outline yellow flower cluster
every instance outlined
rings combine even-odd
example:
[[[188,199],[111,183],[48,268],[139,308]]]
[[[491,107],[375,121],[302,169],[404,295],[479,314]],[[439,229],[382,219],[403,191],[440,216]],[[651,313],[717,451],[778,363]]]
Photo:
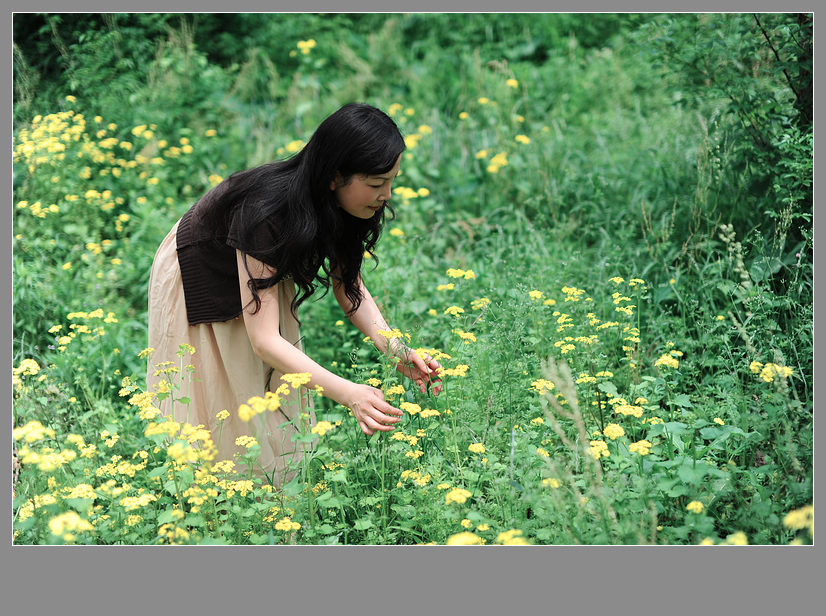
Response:
[[[465,531],[451,535],[446,541],[446,545],[481,545],[485,543],[484,539],[473,533],[468,531]]]
[[[13,440],[23,440],[27,443],[32,443],[47,438],[55,438],[55,430],[45,427],[38,420],[33,420],[28,422],[23,426],[13,429]]]
[[[507,154],[504,152],[500,152],[491,159],[490,163],[487,168],[488,173],[496,174],[503,167],[508,165]]]
[[[614,412],[618,414],[628,416],[632,416],[637,418],[641,417],[643,412],[643,408],[637,405],[621,404],[617,404],[613,409]]]
[[[236,446],[240,446],[249,449],[259,444],[256,438],[251,436],[243,435],[236,438],[235,443]]]
[[[251,397],[246,403],[240,405],[238,409],[238,414],[240,419],[245,422],[249,422],[254,417],[266,411],[275,411],[281,407],[281,401],[276,392],[266,391],[264,397],[256,396]],[[295,383],[300,381],[300,375],[292,374],[284,376],[290,377],[290,384]],[[282,384],[277,391],[281,393],[288,393],[286,385]],[[301,385],[293,386],[297,388]],[[282,386],[285,390],[280,390]]]
[[[458,316],[465,312],[463,308],[453,305],[455,306],[451,306],[444,310],[444,314],[449,314],[454,316]]]
[[[651,450],[652,444],[647,440],[644,439],[633,443],[629,445],[629,452],[638,454],[642,456],[649,455]]]
[[[402,481],[410,480],[415,484],[421,487],[425,486],[431,479],[431,475],[429,473],[423,475],[417,471],[411,470],[404,470],[401,474]]]
[[[310,382],[312,375],[309,373],[289,373],[281,376],[281,380],[282,380],[290,384],[294,389],[298,389],[302,386]]]
[[[531,389],[542,395],[553,390],[555,386],[551,381],[544,379],[538,379],[531,382]]]
[[[485,297],[483,297],[478,299],[471,302],[471,308],[474,310],[481,310],[487,307],[491,302],[491,300]]]
[[[426,197],[430,195],[429,189],[422,187],[418,189],[414,189],[406,186],[398,186],[393,189],[393,194],[402,199],[402,205],[408,205],[412,199],[415,199],[421,197]]]
[[[699,515],[701,513],[706,509],[701,501],[693,500],[686,505],[686,510]]]
[[[452,278],[475,279],[476,277],[475,273],[471,270],[466,270],[458,268],[449,268],[445,271],[447,275]]]
[[[468,450],[474,453],[478,453],[481,454],[486,452],[484,444],[480,443],[473,443],[468,446]]]
[[[499,533],[495,542],[505,545],[531,545],[522,535],[522,531],[517,529],[513,529]]]
[[[122,498],[118,503],[123,506],[126,512],[132,511],[146,507],[152,502],[157,501],[157,497],[150,493],[144,493],[138,496],[129,496]]]
[[[320,436],[324,436],[327,432],[332,430],[334,427],[332,423],[328,421],[318,421],[311,431],[312,433]]]
[[[419,416],[422,418],[438,417],[442,414],[436,409],[427,409],[427,408],[422,410]]]
[[[580,301],[582,295],[585,294],[585,290],[572,286],[566,286],[561,287],[562,292],[566,294],[564,301],[569,302],[575,302]]]
[[[615,440],[625,435],[624,429],[619,425],[615,423],[611,423],[606,425],[603,431],[604,435],[612,440]]]
[[[801,508],[788,512],[783,520],[783,525],[787,528],[795,531],[804,529],[808,529],[809,533],[813,535],[813,505],[808,505]]]
[[[316,46],[316,42],[313,38],[305,41],[304,40],[298,41],[297,46],[299,50],[300,50],[302,54],[309,54],[312,49]]]
[[[602,457],[606,458],[610,456],[610,452],[608,451],[607,444],[602,440],[591,440],[589,449],[588,453],[594,458],[598,460]]]
[[[297,522],[293,522],[290,517],[285,517],[278,521],[275,525],[275,529],[281,531],[288,532],[301,529],[301,525]]]
[[[464,364],[460,364],[451,369],[443,369],[437,371],[441,377],[441,375],[465,377],[467,372],[469,366]]]
[[[752,373],[759,374],[759,378],[768,383],[774,381],[775,377],[779,377],[783,379],[790,377],[794,372],[792,368],[772,363],[763,364],[757,361],[752,361],[749,368]]]
[[[469,344],[472,342],[476,342],[477,340],[476,336],[473,333],[464,331],[459,329],[455,329],[451,332],[456,334],[463,340],[465,344]]]
[[[74,541],[76,537],[74,533],[82,532],[93,531],[94,527],[86,520],[82,518],[74,511],[68,511],[53,518],[49,521],[49,528],[51,533],[56,536],[60,536],[64,541],[69,542]]]
[[[654,363],[655,367],[667,367],[675,369],[679,368],[679,360],[671,354],[675,351],[670,352],[662,355]]]
[[[542,485],[549,487],[553,489],[557,489],[561,487],[561,482],[556,478],[547,478],[542,480]]]
[[[77,452],[67,449],[56,453],[52,448],[47,447],[38,452],[29,449],[28,446],[23,446],[18,453],[20,463],[24,465],[36,465],[39,470],[45,472],[51,472],[60,468],[77,457]]]
[[[417,404],[404,401],[399,404],[399,408],[404,411],[412,415],[414,415],[421,412],[421,406]]]
[[[397,384],[390,387],[385,390],[385,396],[403,395],[405,393],[405,389],[401,384]]]
[[[473,496],[471,492],[463,488],[456,487],[449,490],[445,495],[445,503],[448,504],[454,503],[458,504],[462,504],[466,502],[469,497]]]

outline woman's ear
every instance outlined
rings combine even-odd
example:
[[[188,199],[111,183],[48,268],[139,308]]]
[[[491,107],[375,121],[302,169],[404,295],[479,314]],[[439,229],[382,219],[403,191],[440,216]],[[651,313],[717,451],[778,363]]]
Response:
[[[340,173],[337,171],[333,179],[330,184],[330,191],[334,191],[343,184],[343,179]]]

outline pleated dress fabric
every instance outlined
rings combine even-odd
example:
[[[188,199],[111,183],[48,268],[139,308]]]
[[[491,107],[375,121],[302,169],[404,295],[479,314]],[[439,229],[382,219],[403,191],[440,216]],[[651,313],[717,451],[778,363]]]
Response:
[[[288,466],[291,460],[298,462],[309,444],[293,441],[302,412],[304,425],[315,423],[311,401],[305,390],[297,391],[290,387],[290,394],[281,398],[281,407],[275,411],[265,411],[245,423],[238,415],[238,407],[254,396],[264,396],[266,391],[274,391],[282,383],[281,376],[254,353],[241,316],[228,321],[190,325],[187,318],[183,285],[176,247],[177,222],[161,244],[155,255],[150,276],[148,298],[148,346],[154,349],[148,359],[147,384],[150,391],[156,391],[160,381],[169,378],[159,372],[157,365],[168,361],[181,367],[180,345],[187,344],[195,348],[195,354],[183,356],[183,366],[191,365],[195,372],[181,371],[173,376],[173,382],[181,383],[181,389],[175,392],[175,397],[189,397],[189,404],[172,403],[171,396],[155,403],[163,414],[173,416],[175,421],[208,428],[218,449],[216,460],[234,459],[235,454],[245,454],[246,448],[234,443],[239,436],[254,436],[261,447],[255,474],[267,473],[278,487],[295,476]],[[289,308],[296,288],[290,280],[278,284],[280,335],[301,350],[299,327]],[[230,413],[227,419],[220,421],[216,417],[224,408]],[[244,470],[236,458],[236,468]]]

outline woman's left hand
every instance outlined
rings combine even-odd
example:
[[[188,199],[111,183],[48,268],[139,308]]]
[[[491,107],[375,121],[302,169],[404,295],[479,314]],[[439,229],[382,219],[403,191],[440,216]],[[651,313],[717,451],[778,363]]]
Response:
[[[441,369],[441,365],[434,359],[426,354],[422,357],[415,351],[404,345],[399,343],[391,350],[391,354],[398,359],[396,366],[397,370],[414,381],[423,394],[432,386],[433,395],[437,395],[442,391],[441,379],[437,371]]]

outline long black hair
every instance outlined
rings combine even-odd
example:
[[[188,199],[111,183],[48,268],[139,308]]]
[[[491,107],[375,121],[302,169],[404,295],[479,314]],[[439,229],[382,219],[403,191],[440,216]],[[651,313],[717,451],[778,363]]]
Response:
[[[357,309],[362,299],[357,283],[365,252],[372,254],[387,215],[393,218],[395,214],[387,201],[372,218],[362,219],[352,216],[340,207],[330,185],[339,173],[345,184],[356,174],[377,175],[391,170],[405,147],[404,139],[394,121],[380,109],[361,103],[348,103],[326,118],[318,127],[306,145],[291,158],[231,174],[212,211],[233,227],[239,250],[277,269],[274,276],[266,278],[250,278],[249,285],[256,311],[261,307],[257,290],[268,288],[287,278],[292,278],[298,289],[290,308],[296,319],[298,306],[310,296],[319,284],[328,292],[331,281],[344,285],[345,294],[352,304],[351,314]]]

